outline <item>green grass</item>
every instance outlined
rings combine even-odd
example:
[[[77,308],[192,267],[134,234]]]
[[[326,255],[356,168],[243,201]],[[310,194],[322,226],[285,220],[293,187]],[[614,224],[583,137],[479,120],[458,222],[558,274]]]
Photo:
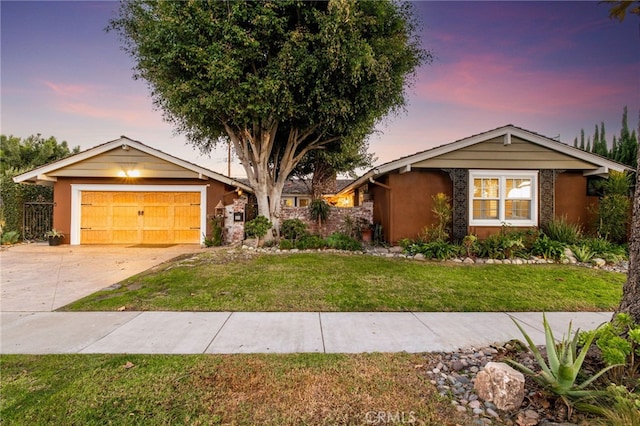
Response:
[[[626,275],[594,269],[561,265],[465,265],[368,256],[315,253],[276,255],[257,255],[239,251],[216,251],[161,265],[154,270],[128,279],[117,289],[100,291],[63,308],[76,311],[125,309],[130,310],[214,311],[458,311],[498,312],[533,311],[605,311],[614,309],[618,305]]]
[[[180,424],[199,425],[222,424],[253,425],[280,425],[365,424],[381,413],[393,413],[419,424],[453,425],[462,423],[449,402],[439,397],[434,387],[425,378],[425,362],[428,355],[408,354],[371,354],[349,355],[298,354],[294,355],[203,355],[181,356],[147,355],[5,355],[0,357],[2,372],[0,408],[0,423],[16,425],[65,424],[90,425],[157,425]]]

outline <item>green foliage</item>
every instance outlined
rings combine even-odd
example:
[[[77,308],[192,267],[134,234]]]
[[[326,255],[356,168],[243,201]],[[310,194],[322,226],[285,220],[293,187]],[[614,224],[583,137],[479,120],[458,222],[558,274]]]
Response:
[[[475,257],[479,250],[479,245],[477,236],[473,235],[466,235],[462,241],[462,245],[464,252],[467,257]]]
[[[44,234],[45,238],[63,238],[64,236],[65,235],[54,228],[49,231],[48,231]]]
[[[5,174],[12,169],[29,170],[79,152],[80,148],[77,146],[70,150],[66,141],[58,143],[55,137],[51,137],[44,139],[40,134],[36,134],[23,139],[13,136],[0,135],[0,173]]]
[[[610,171],[609,178],[600,182],[604,195],[600,200],[596,212],[596,228],[599,235],[613,242],[622,243],[627,240],[627,224],[630,223],[631,215],[631,200],[630,196],[631,186],[631,175],[624,173],[619,173],[614,171]]]
[[[224,217],[215,217],[211,219],[212,230],[210,236],[204,238],[204,243],[206,247],[222,246],[224,242]]]
[[[582,232],[580,225],[568,222],[566,216],[555,218],[543,227],[544,234],[553,240],[566,244],[575,244],[581,238]]]
[[[309,2],[290,0],[274,2],[200,2],[127,0],[122,3],[117,17],[110,21],[109,28],[118,32],[135,65],[136,77],[147,81],[155,104],[190,142],[205,152],[220,142],[231,141],[256,191],[260,212],[275,211],[281,207],[261,205],[280,197],[265,192],[277,190],[305,155],[314,150],[329,149],[331,144],[352,144],[357,153],[377,123],[390,113],[400,111],[405,104],[405,86],[420,65],[432,57],[420,47],[419,30],[409,4],[387,0],[351,2]],[[258,180],[269,185],[257,185]]]
[[[611,322],[605,324],[596,330],[581,333],[580,338],[583,342],[590,338],[595,339],[596,345],[600,351],[602,358],[607,366],[613,366],[610,377],[615,383],[627,385],[634,387],[638,384],[638,375],[640,371],[640,325],[634,323],[632,317],[626,313],[620,313],[615,316]]]
[[[596,127],[593,146],[588,145],[585,149],[584,140],[584,131],[582,128],[580,138],[581,142],[578,146],[576,137],[574,145],[580,149],[598,154],[628,166],[633,169],[637,169],[637,162],[638,140],[635,130],[629,132],[628,121],[628,109],[625,105],[623,112],[622,121],[622,127],[618,138],[614,134],[610,150],[608,147],[604,127],[604,123],[601,123],[600,130]]]
[[[553,259],[558,260],[563,258],[564,254],[565,244],[562,242],[554,240],[550,238],[545,235],[541,235],[534,243],[530,253],[537,256],[541,256],[546,259]]]
[[[12,245],[10,244],[15,244],[20,240],[20,236],[19,232],[15,231],[6,231],[8,232],[3,232],[1,236],[0,237],[0,244],[4,244],[3,245],[7,244]]]
[[[302,220],[298,219],[287,219],[282,222],[280,226],[280,234],[286,239],[293,241],[295,241],[300,238],[307,234],[307,225]]]
[[[614,263],[628,258],[628,254],[626,246],[616,244],[603,238],[589,238],[581,240],[581,244],[586,246],[594,253],[594,257],[599,257],[611,262]]]
[[[59,144],[53,136],[45,139],[38,134],[23,139],[13,136],[0,135],[0,200],[0,224],[4,231],[15,231],[22,234],[24,203],[38,201],[53,202],[53,191],[51,187],[35,185],[27,185],[15,183],[12,178],[31,169],[65,157],[73,153],[79,152],[79,146],[70,150],[65,140]]]
[[[517,233],[505,232],[502,232],[491,235],[479,243],[478,254],[480,257],[484,257],[492,259],[501,259],[512,258],[524,248],[523,237]]]
[[[279,242],[279,249],[284,250],[290,250],[294,248],[294,245],[292,241],[284,239],[281,239]]]
[[[316,220],[320,225],[328,219],[330,211],[330,207],[327,202],[323,199],[315,199],[310,202],[309,208],[309,213],[312,220]]]
[[[265,217],[259,214],[256,218],[245,223],[245,231],[248,236],[252,236],[257,238],[258,240],[266,235],[266,234],[273,226],[272,222]]]
[[[458,245],[450,243],[446,241],[434,241],[428,242],[405,240],[401,242],[401,244],[407,254],[412,255],[412,256],[419,253],[423,254],[426,258],[442,260],[453,258],[457,256],[460,252],[460,248]]]
[[[574,245],[570,247],[577,261],[585,263],[591,261],[595,256],[595,252],[591,250],[587,244],[582,244],[578,245]]]
[[[358,251],[362,250],[362,246],[360,242],[356,239],[342,233],[333,233],[326,239],[326,243],[328,247],[339,250]]]
[[[321,237],[317,235],[312,235],[308,234],[298,239],[295,243],[295,247],[300,250],[315,249],[320,249],[326,247],[326,241]]]
[[[581,372],[583,362],[593,341],[593,335],[586,338],[580,352],[578,352],[578,344],[579,334],[575,333],[572,339],[572,328],[570,322],[567,334],[563,336],[561,343],[556,346],[556,340],[544,314],[543,315],[543,326],[545,332],[547,363],[537,347],[523,328],[513,317],[512,319],[526,340],[540,368],[540,372],[535,372],[527,367],[513,360],[506,360],[509,364],[530,377],[546,389],[561,397],[568,406],[572,400],[587,397],[594,397],[600,393],[597,391],[584,389],[613,367],[608,366],[581,383],[577,383],[578,376]]]

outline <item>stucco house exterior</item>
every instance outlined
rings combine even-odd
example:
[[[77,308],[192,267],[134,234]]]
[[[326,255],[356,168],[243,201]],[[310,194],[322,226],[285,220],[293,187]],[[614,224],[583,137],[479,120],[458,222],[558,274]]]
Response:
[[[172,156],[132,139],[123,136],[117,139],[19,175],[13,179],[17,182],[51,185],[54,189],[53,227],[65,235],[65,243],[76,244],[155,244],[202,243],[205,235],[210,235],[211,217],[217,214],[216,208],[230,210],[230,220],[233,220],[233,204],[246,192],[252,192],[251,188],[243,183]]]
[[[392,161],[371,169],[339,192],[337,196],[351,196],[356,206],[367,200],[373,200],[373,221],[382,225],[385,241],[394,243],[404,238],[414,238],[427,226],[433,224],[432,197],[438,193],[445,193],[452,201],[453,213],[452,236],[458,241],[470,233],[482,238],[500,230],[503,225],[526,228],[542,226],[556,217],[566,217],[569,222],[587,225],[590,218],[590,207],[598,203],[598,196],[589,191],[590,180],[607,177],[610,171],[632,171],[628,167],[600,156],[583,151],[555,140],[512,125],[502,127]]]

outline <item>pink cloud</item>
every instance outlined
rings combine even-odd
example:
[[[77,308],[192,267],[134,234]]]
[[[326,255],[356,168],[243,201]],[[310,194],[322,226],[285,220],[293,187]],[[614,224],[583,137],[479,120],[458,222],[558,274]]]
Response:
[[[56,83],[49,81],[42,82],[57,95],[65,97],[72,97],[89,94],[95,91],[94,87],[90,85],[72,84]]]
[[[628,91],[629,83],[616,78],[602,79],[602,74],[611,74],[611,70],[591,69],[587,71],[566,73],[554,70],[542,70],[533,68],[524,61],[519,63],[500,55],[467,55],[463,59],[450,63],[437,63],[423,70],[424,74],[416,86],[416,90],[420,98],[468,107],[501,112],[548,114],[566,113],[566,108],[581,107]],[[621,76],[630,74],[628,70],[619,70]]]

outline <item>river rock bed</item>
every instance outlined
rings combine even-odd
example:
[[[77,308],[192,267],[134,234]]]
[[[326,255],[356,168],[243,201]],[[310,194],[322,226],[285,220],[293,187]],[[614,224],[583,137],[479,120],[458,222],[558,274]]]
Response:
[[[447,353],[433,353],[426,355],[428,361],[424,367],[424,375],[438,390],[441,396],[448,398],[460,413],[466,415],[469,421],[464,424],[482,426],[487,425],[534,426],[539,425],[543,426],[560,425],[564,426],[590,424],[588,417],[574,411],[570,421],[567,418],[567,409],[562,402],[542,392],[538,385],[529,378],[525,376],[525,398],[521,408],[513,412],[499,411],[493,403],[481,400],[474,390],[475,377],[488,362],[503,362],[505,358],[513,359],[536,371],[537,363],[531,353],[523,348],[519,342],[512,341],[500,346],[492,346],[484,348],[469,348]]]

